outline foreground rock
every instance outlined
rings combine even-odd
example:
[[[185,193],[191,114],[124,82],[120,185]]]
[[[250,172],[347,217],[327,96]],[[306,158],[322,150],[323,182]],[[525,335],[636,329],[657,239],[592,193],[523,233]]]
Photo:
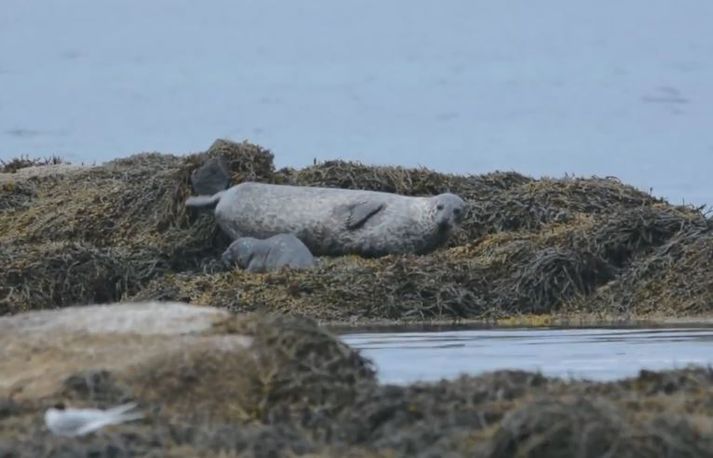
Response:
[[[168,300],[212,305],[238,311],[264,310],[297,312],[326,321],[358,322],[386,320],[409,321],[469,319],[496,320],[536,314],[575,319],[583,316],[606,319],[693,317],[700,319],[713,316],[713,222],[698,209],[671,205],[614,179],[586,178],[534,179],[514,173],[493,173],[471,176],[445,175],[423,169],[376,167],[333,161],[298,170],[274,168],[272,154],[256,145],[218,140],[206,152],[184,157],[145,153],[94,167],[67,169],[48,166],[57,173],[4,173],[0,188],[0,314],[81,304],[134,300]],[[374,261],[351,257],[323,258],[315,269],[258,274],[224,271],[219,258],[231,242],[217,229],[213,215],[189,210],[183,204],[193,192],[191,177],[206,164],[222,163],[234,184],[246,181],[384,191],[420,196],[452,192],[464,197],[468,209],[460,231],[453,236],[448,246],[425,256],[388,256]]]
[[[24,314],[0,319],[0,457],[97,457],[322,456],[391,457],[397,456],[552,457],[623,457],[713,456],[713,370],[691,369],[659,373],[643,372],[638,378],[612,383],[567,382],[521,371],[506,371],[443,382],[400,387],[377,385],[369,362],[310,321],[296,318],[260,316],[236,316],[211,308],[172,303],[160,304],[147,303],[84,307]],[[83,438],[52,437],[41,420],[45,409],[59,400],[74,406],[104,407],[135,400],[147,417],[137,422],[110,426]]]
[[[192,441],[206,441],[205,450],[210,450],[209,441],[233,440],[246,432],[234,435],[238,425],[283,425],[287,428],[336,414],[355,399],[359,385],[374,385],[374,373],[366,360],[308,320],[293,318],[245,316],[240,317],[212,308],[173,303],[137,303],[95,306],[29,313],[0,319],[0,453],[11,450],[21,450],[20,456],[45,456],[66,448],[81,457],[97,448],[114,447],[125,453],[181,446]],[[41,413],[56,402],[63,402],[75,407],[106,407],[130,400],[139,402],[148,419],[142,423],[107,428],[107,432],[84,440],[52,438],[41,423]],[[164,437],[155,445],[156,436],[178,434],[176,438]],[[137,443],[122,435],[140,435]],[[264,434],[279,434],[271,429]]]

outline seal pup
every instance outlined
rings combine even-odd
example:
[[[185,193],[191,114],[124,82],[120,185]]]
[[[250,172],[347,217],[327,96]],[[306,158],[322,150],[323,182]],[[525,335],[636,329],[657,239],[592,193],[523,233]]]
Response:
[[[225,251],[222,256],[223,263],[228,267],[236,264],[241,268],[251,272],[259,273],[277,271],[284,267],[299,269],[311,267],[315,264],[315,259],[303,242],[292,234],[279,234],[263,240],[250,237],[242,237],[234,241]]]
[[[262,239],[282,233],[292,233],[304,243],[314,256],[355,254],[371,257],[402,253],[426,254],[447,242],[452,230],[463,220],[465,203],[461,198],[450,193],[429,197],[412,197],[383,192],[245,182],[210,196],[206,195],[189,197],[185,205],[199,207],[215,207],[214,212],[218,224],[233,240],[247,236]]]

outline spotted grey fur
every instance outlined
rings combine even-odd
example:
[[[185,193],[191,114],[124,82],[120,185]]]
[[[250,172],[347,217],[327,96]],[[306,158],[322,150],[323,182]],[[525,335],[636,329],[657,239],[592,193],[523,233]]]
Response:
[[[222,259],[226,267],[236,264],[241,268],[251,272],[270,272],[279,270],[285,267],[296,269],[307,268],[315,265],[315,259],[306,246],[296,237],[292,234],[279,234],[263,240],[250,237],[241,237],[234,241],[223,254]]]
[[[283,185],[246,182],[210,196],[194,196],[185,201],[188,206],[215,206],[214,212],[218,225],[233,239],[244,237],[266,238],[283,233],[292,233],[306,245],[314,256],[356,254],[368,257],[376,257],[390,254],[407,253],[426,254],[443,245],[463,217],[464,203],[460,197],[449,193],[428,197],[413,197],[383,192]]]

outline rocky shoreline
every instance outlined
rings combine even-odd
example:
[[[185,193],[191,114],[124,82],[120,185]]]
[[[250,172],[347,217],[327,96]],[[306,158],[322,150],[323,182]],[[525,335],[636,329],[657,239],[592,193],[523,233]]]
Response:
[[[713,456],[713,370],[699,367],[660,372],[642,371],[638,377],[609,383],[557,379],[523,371],[503,371],[439,382],[397,386],[378,384],[372,364],[329,332],[328,328],[383,325],[412,326],[433,323],[489,323],[501,325],[575,325],[647,322],[710,322],[713,316],[713,222],[701,209],[673,205],[610,178],[532,179],[510,171],[470,176],[445,175],[431,171],[329,161],[299,170],[274,168],[272,153],[254,145],[217,140],[206,152],[182,157],[160,154],[142,154],[96,166],[70,166],[55,160],[41,166],[28,159],[0,169],[0,391],[0,457],[73,457],[352,456],[599,457]],[[211,214],[187,209],[183,202],[191,193],[190,173],[213,156],[224,159],[234,184],[245,181],[366,189],[415,195],[456,192],[468,203],[464,223],[447,246],[427,255],[322,258],[315,268],[258,274],[224,268],[219,257],[230,241],[219,231]],[[42,422],[42,412],[58,400],[76,406],[103,407],[134,399],[147,417],[141,421],[113,426],[83,438],[52,437]]]
[[[643,370],[638,377],[607,383],[557,379],[522,371],[503,371],[432,383],[395,386],[378,384],[371,363],[309,319],[259,314],[232,314],[216,308],[173,303],[133,303],[66,308],[62,310],[35,312],[0,318],[0,456],[5,457],[211,457],[349,456],[353,457],[444,456],[503,457],[600,457],[713,456],[713,370],[693,368],[656,373]],[[77,438],[56,437],[48,432],[42,421],[43,411],[59,400],[72,406],[106,407],[135,400],[146,417],[142,420],[108,427],[93,434]]]
[[[611,178],[533,179],[511,171],[469,176],[446,175],[424,169],[409,169],[330,161],[302,169],[274,169],[272,153],[255,145],[218,140],[206,152],[182,157],[154,153],[142,154],[92,167],[74,167],[61,164],[27,169],[7,166],[0,182],[0,263],[0,315],[80,304],[138,300],[168,300],[211,305],[236,311],[265,311],[297,313],[328,323],[359,324],[380,322],[481,321],[500,323],[516,320],[571,322],[626,321],[662,318],[695,320],[712,316],[713,306],[713,222],[701,209],[673,205]],[[184,202],[191,193],[190,174],[209,158],[222,157],[235,184],[244,181],[365,189],[421,196],[453,191],[469,205],[465,221],[448,246],[429,255],[365,259],[352,256],[322,259],[318,268],[258,275],[237,270],[228,272],[219,264],[220,255],[229,242],[217,227],[211,214],[186,208]]]

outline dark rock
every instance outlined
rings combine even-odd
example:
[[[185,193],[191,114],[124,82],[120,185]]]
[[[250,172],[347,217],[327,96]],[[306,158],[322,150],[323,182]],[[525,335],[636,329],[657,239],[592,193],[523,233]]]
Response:
[[[222,157],[213,157],[205,162],[202,166],[193,171],[191,175],[191,182],[195,193],[199,195],[212,195],[226,189],[230,183],[230,175],[227,165]]]

